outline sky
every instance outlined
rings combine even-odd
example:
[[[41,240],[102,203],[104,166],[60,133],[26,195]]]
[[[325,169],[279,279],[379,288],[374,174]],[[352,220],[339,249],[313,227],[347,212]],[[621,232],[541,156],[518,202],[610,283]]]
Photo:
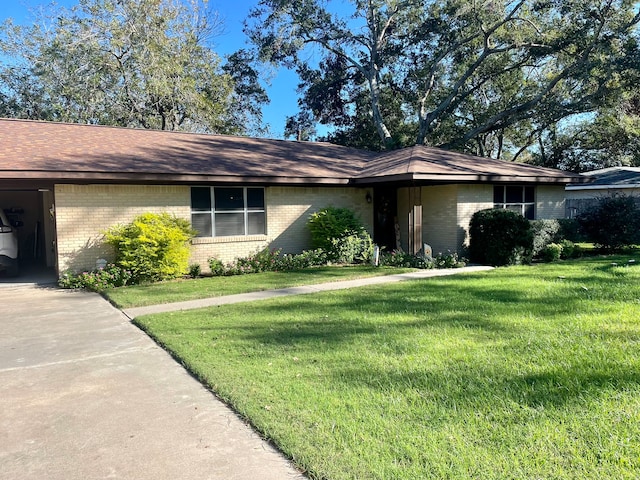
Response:
[[[298,110],[296,88],[299,81],[295,73],[280,69],[270,75],[269,85],[265,84],[271,103],[263,108],[263,119],[270,127],[269,136],[273,138],[283,138],[286,117],[296,114]],[[237,50],[246,46],[246,38],[242,30],[242,24],[250,9],[257,4],[257,0],[209,0],[210,6],[213,10],[218,11],[224,23],[224,32],[214,39],[214,50],[221,56],[232,53]],[[19,24],[28,24],[33,22],[32,12],[40,6],[47,6],[52,2],[45,0],[0,0],[0,23],[9,17]],[[54,3],[64,7],[71,7],[77,4],[77,0],[58,0]]]

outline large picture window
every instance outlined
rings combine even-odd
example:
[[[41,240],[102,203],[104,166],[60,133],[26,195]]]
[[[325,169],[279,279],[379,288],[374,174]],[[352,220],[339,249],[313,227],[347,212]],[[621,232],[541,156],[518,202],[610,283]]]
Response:
[[[191,216],[192,226],[196,231],[198,237],[214,237],[252,235],[266,234],[264,188],[254,187],[191,187]]]
[[[519,186],[505,185],[503,186],[494,186],[494,207],[512,210],[522,215],[526,218],[531,220],[535,219],[535,187],[531,186]]]

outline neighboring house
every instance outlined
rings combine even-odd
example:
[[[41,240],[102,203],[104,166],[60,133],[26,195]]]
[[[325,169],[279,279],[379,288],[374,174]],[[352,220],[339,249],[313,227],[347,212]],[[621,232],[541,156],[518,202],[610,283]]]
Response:
[[[589,183],[571,184],[566,186],[566,205],[567,211],[566,216],[569,218],[574,218],[582,212],[596,205],[599,198],[616,195],[636,196],[636,202],[640,204],[640,167],[612,167],[608,168],[586,172],[581,175],[590,180]]]
[[[493,207],[513,209],[530,218],[563,218],[565,213],[564,185],[582,180],[580,176],[556,170],[482,158],[421,146],[381,153],[376,153],[323,143],[314,143],[5,119],[0,119],[0,206],[24,212],[21,236],[26,247],[23,259],[54,267],[59,271],[93,269],[98,259],[110,259],[113,253],[102,243],[103,231],[115,224],[127,222],[140,213],[165,211],[190,220],[199,235],[193,240],[191,261],[207,269],[210,256],[227,262],[269,246],[292,254],[310,248],[310,237],[306,224],[310,214],[326,206],[349,207],[359,215],[377,243],[390,250],[398,247],[417,253],[426,242],[435,252],[461,251],[467,242],[469,220],[475,211]]]

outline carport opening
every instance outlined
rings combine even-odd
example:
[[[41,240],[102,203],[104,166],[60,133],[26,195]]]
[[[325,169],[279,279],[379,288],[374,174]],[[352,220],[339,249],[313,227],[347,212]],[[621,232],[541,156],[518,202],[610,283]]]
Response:
[[[18,249],[19,277],[28,274],[43,272],[55,272],[55,230],[53,217],[49,210],[53,205],[53,188],[34,188],[32,189],[0,189],[0,206],[4,211],[8,219],[15,227],[18,237]],[[0,279],[6,276],[5,272],[0,272]]]

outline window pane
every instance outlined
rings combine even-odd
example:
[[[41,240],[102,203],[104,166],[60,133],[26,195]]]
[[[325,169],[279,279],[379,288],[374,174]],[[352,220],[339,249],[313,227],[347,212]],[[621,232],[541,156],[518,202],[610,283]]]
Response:
[[[506,209],[513,211],[519,214],[522,214],[522,205],[520,204],[516,205],[510,204],[512,205],[506,205]]]
[[[247,207],[250,209],[264,209],[264,188],[247,188]]]
[[[191,187],[191,204],[192,210],[197,211],[211,211],[211,206],[210,187]]]
[[[535,189],[536,188],[528,186],[530,187],[525,187],[525,197],[524,199],[525,203],[531,203],[535,202]]]
[[[506,186],[506,203],[519,203],[523,202],[523,186]]]
[[[504,187],[502,186],[494,186],[494,198],[493,202],[497,204],[500,203],[504,203]]]
[[[244,208],[243,188],[225,188],[217,187],[214,188],[215,200],[215,211],[224,210],[243,210]]]
[[[211,226],[212,226],[210,213],[202,214],[197,214],[193,213],[191,217],[192,228],[197,231],[196,236],[201,237],[211,237],[212,233]]]
[[[215,237],[223,236],[244,235],[244,213],[216,213],[215,218]]]
[[[530,220],[534,220],[535,218],[535,210],[534,205],[525,205],[525,212],[524,214],[525,218],[529,219]]]
[[[248,235],[254,235],[265,234],[265,214],[262,212],[252,212],[248,214]]]

